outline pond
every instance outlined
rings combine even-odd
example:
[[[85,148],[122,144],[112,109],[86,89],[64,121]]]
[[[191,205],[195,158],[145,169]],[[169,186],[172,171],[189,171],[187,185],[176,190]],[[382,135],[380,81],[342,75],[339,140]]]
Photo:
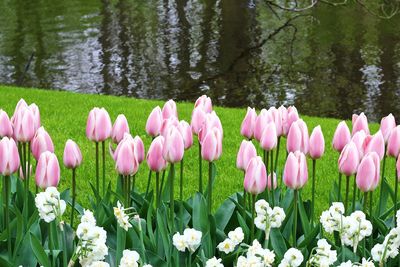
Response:
[[[188,100],[192,101],[202,94],[209,94],[216,104],[235,107],[254,106],[259,108],[282,104],[296,105],[301,113],[310,115],[349,118],[353,112],[364,111],[375,121],[391,112],[400,119],[400,14],[395,15],[391,20],[384,20],[372,15],[359,5],[354,4],[338,7],[321,4],[301,16],[297,13],[275,9],[275,14],[263,1],[221,0],[112,0],[59,1],[51,0],[0,0],[0,83],[34,87],[60,89],[79,92],[120,95],[143,98]]]

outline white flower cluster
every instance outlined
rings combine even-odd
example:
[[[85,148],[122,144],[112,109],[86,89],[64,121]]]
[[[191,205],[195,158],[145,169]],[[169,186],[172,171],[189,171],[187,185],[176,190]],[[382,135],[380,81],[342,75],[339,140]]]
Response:
[[[286,216],[283,209],[279,207],[275,207],[272,209],[269,204],[269,203],[262,199],[258,200],[255,204],[255,210],[257,214],[256,218],[254,220],[255,226],[259,229],[265,231],[266,237],[266,239],[268,239],[270,230],[272,228],[279,228],[284,220]]]
[[[38,210],[39,215],[41,219],[48,223],[52,222],[57,218],[61,223],[61,217],[65,211],[66,207],[65,201],[60,199],[60,193],[58,192],[56,187],[48,187],[45,191],[37,194],[35,198],[35,204]]]
[[[123,255],[120,261],[120,263],[119,267],[137,267],[139,266],[139,262],[140,256],[136,251],[132,251],[127,249],[123,251]],[[146,264],[142,266],[145,267],[153,267],[149,264]]]
[[[184,252],[186,248],[187,249],[192,253],[196,251],[199,246],[200,246],[202,237],[202,232],[191,228],[187,228],[186,230],[185,228],[183,235],[181,235],[178,231],[173,237],[173,244],[176,248],[178,250],[182,252]]]
[[[332,265],[337,259],[337,253],[335,250],[331,250],[331,245],[325,240],[327,239],[321,239],[317,241],[317,246],[315,249],[315,254],[311,256],[309,260],[310,266],[327,266],[325,267]]]
[[[296,267],[300,266],[304,259],[303,255],[302,254],[298,249],[294,248],[290,248],[284,255],[284,257],[278,267]]]
[[[219,243],[217,247],[219,251],[221,251],[227,254],[235,250],[235,247],[240,244],[243,240],[244,239],[244,235],[243,231],[241,227],[237,227],[234,231],[230,231],[228,234],[228,238],[226,238],[223,242]]]
[[[107,267],[111,266],[106,262],[102,261],[97,261],[93,262],[89,265],[86,267]]]
[[[400,227],[398,227],[391,229],[391,230],[385,238],[382,244],[377,244],[372,248],[371,253],[372,257],[375,262],[383,263],[386,262],[389,257],[391,258],[395,258],[398,254],[398,249],[400,245]]]
[[[352,263],[350,260],[346,262],[341,263],[338,267],[370,267],[375,267],[373,261],[368,260],[364,258],[363,258],[361,263]]]
[[[263,248],[259,242],[255,239],[253,242],[252,246],[249,247],[246,256],[240,256],[237,261],[237,267],[247,267],[251,266],[258,267],[264,267],[264,266],[268,267],[272,266],[273,263],[275,259],[275,255],[273,251],[271,251],[268,249],[263,249]]]
[[[102,227],[96,226],[96,221],[94,217],[92,212],[88,210],[84,210],[84,214],[81,218],[81,222],[77,228],[76,234],[79,240],[77,248],[76,253],[82,266],[91,266],[94,262],[104,260],[105,256],[108,255],[108,248],[106,244],[107,233]]]
[[[342,244],[353,247],[353,251],[355,252],[360,241],[372,234],[372,225],[370,221],[366,219],[365,214],[361,211],[356,211],[348,216],[344,216],[344,207],[342,203],[334,202],[328,210],[323,212],[321,216],[320,221],[323,226],[324,230],[329,233],[333,233],[333,231],[339,232]]]
[[[128,209],[124,209],[124,208],[120,202],[118,200],[117,205],[117,207],[114,207],[114,216],[115,216],[120,227],[124,229],[126,232],[132,226],[129,222],[129,216],[124,212]]]
[[[208,260],[207,261],[205,267],[224,267],[224,265],[220,262],[223,260],[219,259],[216,259],[218,258],[214,257]]]

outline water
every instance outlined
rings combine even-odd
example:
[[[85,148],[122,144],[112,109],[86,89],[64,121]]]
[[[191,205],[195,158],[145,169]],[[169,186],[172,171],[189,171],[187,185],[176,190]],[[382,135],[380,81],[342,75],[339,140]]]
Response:
[[[359,6],[354,4],[343,7],[334,7],[321,4],[306,15],[295,19],[289,25],[282,27],[288,19],[298,15],[288,12],[278,11],[279,18],[273,14],[267,6],[260,1],[224,0],[154,0],[86,1],[72,0],[67,1],[45,0],[0,0],[0,83],[92,93],[122,95],[143,98],[194,100],[201,94],[209,94],[215,103],[226,106],[255,106],[259,108],[283,104],[288,105],[295,104],[303,114],[347,118],[354,112],[365,111],[374,121],[391,112],[400,119],[400,14],[389,20],[383,20],[371,15]],[[32,60],[26,74],[24,69],[33,53]]]

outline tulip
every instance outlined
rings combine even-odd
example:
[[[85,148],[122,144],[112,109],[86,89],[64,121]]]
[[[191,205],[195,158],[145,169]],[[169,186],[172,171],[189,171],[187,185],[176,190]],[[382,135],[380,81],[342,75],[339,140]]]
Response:
[[[17,115],[17,114],[21,108],[28,108],[28,104],[26,102],[22,97],[18,102],[15,108],[13,115],[11,119],[11,120],[14,124],[14,120]]]
[[[24,142],[30,142],[34,136],[36,130],[35,126],[34,115],[32,111],[26,107],[21,106],[21,108],[19,109],[17,114],[15,115],[13,127],[14,127],[14,135],[17,141]]]
[[[3,137],[12,137],[13,135],[13,129],[12,124],[9,118],[7,113],[1,109],[0,110],[0,138]]]
[[[368,126],[368,122],[367,118],[363,112],[360,115],[354,114],[353,113],[352,120],[353,127],[352,131],[352,135],[354,135],[357,131],[364,130],[367,135],[369,135],[370,134]]]
[[[297,109],[293,106],[289,106],[287,109],[287,120],[285,125],[284,126],[284,132],[288,133],[292,124],[299,119],[299,117]]]
[[[201,153],[203,159],[210,162],[217,160],[221,155],[222,153],[222,134],[218,127],[214,127],[213,129],[208,132],[203,141]]]
[[[308,172],[306,159],[304,153],[299,151],[294,152],[290,152],[287,159],[285,164],[283,176],[283,180],[286,186],[292,189],[296,190],[302,188],[308,180]]]
[[[372,136],[367,136],[364,142],[365,153],[371,152],[374,151],[378,154],[381,160],[383,159],[385,151],[385,142],[382,134],[380,130],[378,132],[371,137]]]
[[[127,175],[132,175],[136,174],[137,171],[139,166],[139,163],[135,149],[135,145],[132,137],[124,140],[119,143],[117,148],[115,152],[116,152],[115,158],[116,160],[116,169],[120,175],[129,176]]]
[[[274,149],[277,145],[277,136],[276,127],[274,122],[269,122],[264,129],[260,142],[260,146],[266,151],[270,151]]]
[[[201,108],[203,107],[196,107],[193,111],[192,113],[191,126],[193,133],[197,135],[202,127],[205,121],[206,117],[206,112]]]
[[[148,151],[146,159],[148,165],[151,170],[155,172],[159,172],[165,169],[167,165],[167,163],[163,157],[162,155],[164,143],[164,137],[162,136],[157,136],[152,142]]]
[[[20,164],[20,160],[17,147],[15,142],[12,138],[4,137],[0,140],[0,173],[5,176],[8,176],[14,173],[18,170]]]
[[[177,118],[173,116],[171,117],[163,120],[162,125],[160,130],[160,134],[165,137],[165,135],[169,128],[173,126],[174,127],[178,128],[179,126],[179,122]]]
[[[112,140],[113,142],[118,144],[123,138],[125,133],[129,133],[130,131],[128,123],[126,118],[125,115],[121,114],[119,115],[118,115],[116,120],[112,128],[111,135]]]
[[[137,158],[139,164],[142,163],[145,158],[145,151],[144,144],[142,140],[139,136],[135,136],[133,139],[133,144],[135,148],[134,149],[136,158]]]
[[[28,107],[31,111],[33,115],[34,119],[34,123],[35,131],[41,126],[40,114],[39,107],[35,104],[34,103],[28,106]]]
[[[303,120],[299,119],[291,125],[287,138],[287,151],[290,152],[294,152],[298,150],[304,153],[305,154],[307,154],[309,149],[309,138],[307,126]]]
[[[212,111],[212,102],[211,98],[205,95],[203,95],[197,99],[195,103],[195,108],[199,107],[201,109],[205,112],[207,113],[211,113]]]
[[[277,136],[282,136],[284,132],[283,129],[282,115],[280,111],[274,107],[272,107],[269,109],[271,116],[272,114],[273,121],[275,125],[276,129]]]
[[[25,180],[26,179],[25,174],[29,177],[33,174],[32,173],[33,168],[32,164],[29,164],[29,168],[28,169],[28,164],[26,161],[25,165],[26,163],[25,167],[26,165],[26,170],[24,173],[23,168],[21,165],[19,168],[19,177],[23,180]]]
[[[257,117],[255,121],[254,130],[254,138],[258,141],[260,142],[262,135],[263,132],[266,126],[269,122],[273,122],[273,118],[270,112],[265,109],[262,109],[260,113]]]
[[[395,185],[395,193],[394,206],[394,210],[397,211],[398,210],[397,205],[398,186],[398,184],[400,181],[400,157],[398,157],[396,162]],[[394,219],[396,219],[396,212],[394,214]]]
[[[185,150],[190,148],[193,144],[193,138],[192,131],[190,126],[186,121],[182,120],[179,122],[178,129],[182,136],[183,137]]]
[[[221,133],[222,134],[223,134],[223,130],[221,122],[218,116],[215,112],[216,111],[212,111],[211,113],[206,114],[206,118],[202,127],[199,132],[198,137],[201,144],[202,144],[203,140],[209,131],[210,131],[215,127],[219,129]]]
[[[153,137],[157,136],[160,134],[161,128],[163,122],[163,118],[161,108],[158,106],[153,109],[148,118],[146,124],[146,130],[147,134]]]
[[[80,166],[82,161],[82,155],[79,147],[75,142],[70,139],[68,139],[65,145],[63,157],[63,162],[65,167],[69,169],[74,169]]]
[[[165,134],[164,137],[165,138],[163,150],[163,156],[166,161],[170,163],[176,163],[182,160],[184,153],[184,141],[182,136],[177,128],[173,126],[172,126],[167,129]]]
[[[380,174],[380,160],[379,155],[375,152],[368,152],[361,161],[358,167],[356,178],[356,183],[358,187],[361,191],[366,192],[374,191],[379,184]]]
[[[365,153],[365,147],[364,149],[365,140],[367,137],[364,131],[365,130],[361,130],[357,132],[356,132],[351,139],[351,140],[356,146],[359,152],[359,158],[362,159]]]
[[[309,149],[310,155],[312,159],[317,159],[321,158],[324,153],[325,145],[324,137],[320,126],[318,124],[318,126],[314,128],[311,134],[309,144]]]
[[[243,140],[239,149],[237,156],[236,164],[237,168],[242,170],[245,171],[249,162],[252,158],[257,156],[257,152],[255,147],[251,141]]]
[[[267,175],[266,168],[263,162],[261,157],[257,156],[252,158],[248,164],[248,165],[245,172],[244,185],[245,190],[249,193],[255,195],[259,194],[265,190],[267,183]]]
[[[339,171],[347,176],[350,176],[356,173],[358,165],[360,160],[359,156],[359,152],[354,142],[349,142],[344,148],[341,153],[338,162],[339,167]]]
[[[285,136],[287,135],[289,129],[288,128],[288,112],[286,108],[282,104],[278,109],[279,113],[280,111],[280,116],[282,120],[282,135]]]
[[[385,142],[387,142],[391,132],[396,126],[396,124],[394,116],[391,113],[387,116],[382,118],[381,120],[380,127],[380,131],[381,131],[384,138]]]
[[[240,134],[249,139],[252,139],[254,132],[255,121],[257,116],[255,109],[253,108],[248,107],[247,110],[247,112],[244,119],[243,120],[241,125],[241,129]]]
[[[31,142],[31,150],[32,154],[36,160],[37,161],[38,161],[41,154],[46,151],[54,152],[54,146],[51,138],[47,132],[44,128],[45,127],[40,127],[37,131]]]
[[[110,117],[107,111],[103,108],[99,108],[95,107],[90,112],[87,120],[86,135],[89,140],[97,142],[102,142],[109,138],[110,138],[112,130],[112,125]]]
[[[268,175],[267,180],[267,186],[269,190],[273,190],[277,188],[277,179],[276,174],[274,171],[271,179],[271,173]]]
[[[38,162],[36,170],[35,178],[36,184],[39,188],[45,189],[48,187],[57,187],[60,179],[60,168],[58,160],[55,154],[48,151],[44,151],[41,155]]]
[[[393,157],[397,158],[399,156],[400,152],[400,126],[398,126],[393,129],[392,130],[387,142],[387,155]]]
[[[177,107],[175,102],[173,101],[175,100],[169,99],[164,105],[162,109],[162,115],[163,119],[167,119],[171,117],[173,117],[178,118]]]
[[[343,149],[345,146],[345,145],[349,143],[351,139],[350,131],[345,121],[341,121],[338,125],[335,131],[332,144],[334,149],[340,153]]]

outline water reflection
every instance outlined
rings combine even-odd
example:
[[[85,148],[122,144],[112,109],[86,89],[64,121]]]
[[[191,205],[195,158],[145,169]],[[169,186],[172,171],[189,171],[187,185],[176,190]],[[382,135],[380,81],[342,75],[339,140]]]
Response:
[[[400,48],[399,15],[389,21],[381,20],[368,14],[357,5],[336,8],[321,4],[307,16],[293,17],[297,14],[281,11],[273,12],[261,2],[248,0],[227,1],[221,0],[160,0],[138,1],[122,0],[52,1],[48,0],[12,1],[0,0],[0,9],[3,13],[0,22],[0,83],[70,90],[82,92],[121,95],[143,98],[175,98],[181,100],[193,100],[202,93],[208,93],[217,104],[229,106],[255,106],[259,108],[272,105],[295,104],[303,114],[348,118],[353,112],[366,111],[373,120],[391,112],[400,118],[400,107],[396,101],[400,96]],[[32,61],[27,71],[25,67],[32,55]]]

